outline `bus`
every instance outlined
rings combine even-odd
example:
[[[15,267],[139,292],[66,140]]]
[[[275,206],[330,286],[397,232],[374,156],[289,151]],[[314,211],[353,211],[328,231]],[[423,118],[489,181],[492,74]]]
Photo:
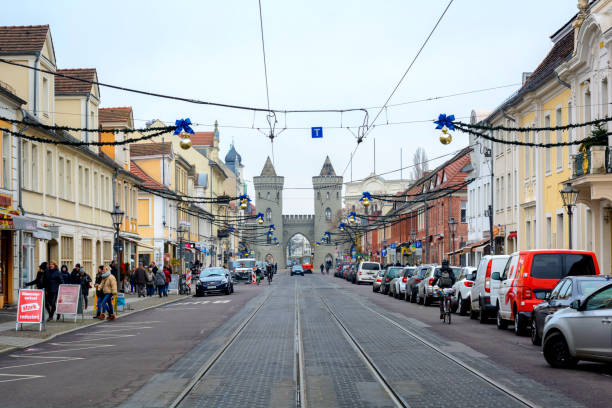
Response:
[[[301,257],[302,269],[303,267],[304,273],[313,273],[313,269],[312,256],[308,255],[306,255]]]
[[[244,258],[233,261],[232,268],[230,271],[233,279],[240,280],[251,280],[252,274],[256,269],[256,263],[255,259],[251,258]]]

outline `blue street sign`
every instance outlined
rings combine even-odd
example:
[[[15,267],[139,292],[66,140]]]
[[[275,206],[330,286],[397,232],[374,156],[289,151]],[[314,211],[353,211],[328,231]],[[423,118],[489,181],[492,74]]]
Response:
[[[312,138],[322,138],[323,136],[323,132],[322,127],[312,127],[311,130],[312,134]]]
[[[396,245],[395,243],[391,243],[390,245],[390,249],[396,249]]]
[[[422,248],[422,242],[420,241],[416,241],[415,243],[415,247],[418,248]]]
[[[381,251],[381,255],[382,257],[386,257],[387,255],[387,251],[386,249],[382,249]]]

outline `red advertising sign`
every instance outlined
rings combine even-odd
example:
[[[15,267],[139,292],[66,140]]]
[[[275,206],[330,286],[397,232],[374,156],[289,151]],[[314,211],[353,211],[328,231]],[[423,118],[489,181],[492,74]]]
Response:
[[[44,294],[43,290],[20,289],[19,292],[18,308],[17,313],[17,323],[40,323],[43,321],[44,299]]]
[[[56,306],[56,310],[57,314],[77,314],[79,298],[80,294],[80,285],[73,285],[61,284],[59,288]]]

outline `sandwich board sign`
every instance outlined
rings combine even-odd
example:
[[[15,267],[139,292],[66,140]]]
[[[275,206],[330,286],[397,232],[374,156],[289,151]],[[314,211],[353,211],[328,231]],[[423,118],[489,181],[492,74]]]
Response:
[[[81,287],[80,285],[64,284],[60,284],[56,304],[56,313],[62,315],[62,318],[65,318],[65,315],[74,315],[74,321],[76,322],[81,299],[80,293]],[[82,305],[81,307],[81,315],[82,313]]]
[[[42,331],[42,328],[45,323],[44,318],[44,291],[39,289],[20,289],[19,291],[17,315],[16,330],[19,330],[19,327],[23,328],[23,324],[39,324],[39,331]]]

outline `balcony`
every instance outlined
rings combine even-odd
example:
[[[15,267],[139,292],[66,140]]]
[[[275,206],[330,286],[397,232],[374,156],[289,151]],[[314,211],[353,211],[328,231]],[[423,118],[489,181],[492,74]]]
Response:
[[[574,156],[573,161],[573,178],[577,178],[585,175],[594,174],[601,174],[612,173],[611,152],[610,146],[591,146],[586,153],[579,153]]]
[[[586,153],[580,153],[574,156],[572,161],[573,165],[571,185],[579,190],[578,201],[592,208],[599,207],[602,203],[606,206],[612,206],[612,150],[610,146],[591,146]]]

